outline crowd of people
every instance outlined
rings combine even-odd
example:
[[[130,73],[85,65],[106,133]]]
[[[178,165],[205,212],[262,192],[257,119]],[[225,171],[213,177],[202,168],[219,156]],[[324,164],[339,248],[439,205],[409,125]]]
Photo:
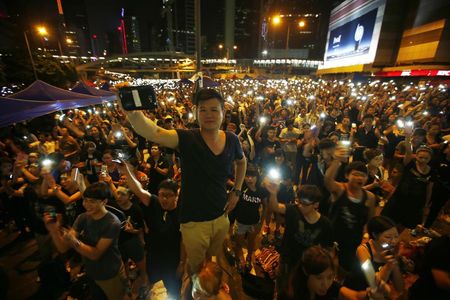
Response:
[[[42,265],[54,263],[56,255],[67,269],[81,263],[81,271],[93,283],[91,293],[107,299],[121,299],[135,295],[143,299],[148,296],[149,286],[161,281],[172,299],[231,299],[233,286],[227,284],[223,270],[214,258],[231,249],[234,266],[241,275],[250,272],[257,266],[257,248],[272,247],[280,254],[273,295],[278,299],[392,299],[398,297],[421,299],[419,295],[432,295],[437,299],[448,299],[450,287],[449,237],[445,235],[431,242],[423,268],[407,268],[408,261],[402,256],[400,234],[405,230],[430,228],[437,219],[444,218],[443,208],[448,201],[450,192],[449,95],[446,85],[432,82],[398,83],[393,80],[360,82],[301,78],[286,80],[222,80],[216,89],[197,89],[193,85],[168,83],[155,84],[158,106],[155,111],[124,111],[118,101],[100,106],[64,111],[31,123],[11,126],[0,137],[0,196],[1,204],[0,227],[15,228],[23,239],[34,238],[38,245]],[[419,272],[419,278],[410,289],[404,282],[405,272]],[[375,286],[361,267],[367,260],[374,267]],[[182,288],[183,279],[188,278],[188,288]]]

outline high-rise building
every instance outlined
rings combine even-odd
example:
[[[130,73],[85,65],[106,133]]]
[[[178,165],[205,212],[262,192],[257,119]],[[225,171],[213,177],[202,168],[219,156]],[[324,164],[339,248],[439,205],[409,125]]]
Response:
[[[64,29],[64,33],[62,31],[61,44],[65,51],[72,55],[83,55],[81,56],[93,55],[93,52],[89,27],[86,8],[85,1],[79,1],[57,0],[58,12],[63,15]]]
[[[258,37],[259,33],[258,30],[259,26],[260,0],[253,0],[249,1],[236,1],[235,20],[235,43],[236,47],[234,55],[235,58],[255,58],[258,54]]]
[[[173,0],[175,1],[170,1],[172,9],[172,13],[171,14],[173,19],[172,26],[172,30],[173,46],[175,51],[183,52],[187,54],[195,54],[195,9],[194,5],[195,0]]]
[[[137,17],[133,15],[134,16],[127,16],[125,19],[125,23],[127,30],[128,28],[127,35],[127,40],[128,48],[130,53],[137,52],[141,52],[140,32],[139,27],[139,23]]]

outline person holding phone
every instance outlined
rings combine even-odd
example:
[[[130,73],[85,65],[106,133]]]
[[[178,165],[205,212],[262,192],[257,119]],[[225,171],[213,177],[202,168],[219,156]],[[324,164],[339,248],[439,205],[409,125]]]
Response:
[[[78,216],[70,230],[62,227],[59,214],[55,216],[49,213],[44,214],[44,223],[58,251],[64,253],[71,249],[73,249],[81,255],[84,263],[87,276],[95,281],[105,294],[108,300],[123,300],[126,291],[127,281],[123,264],[118,246],[118,240],[120,232],[120,221],[115,215],[107,210],[105,206],[109,198],[111,198],[111,193],[106,183],[102,182],[98,182],[87,187],[83,194],[83,205],[86,211]]]
[[[360,300],[369,299],[384,300],[389,289],[385,282],[379,280],[376,290],[370,288],[360,291],[353,290],[341,285],[335,280],[337,269],[330,252],[320,246],[312,246],[304,252],[299,262],[296,266],[290,279],[288,287],[286,291],[287,296],[277,297],[281,300],[308,300],[312,299],[331,300],[335,299],[344,300]]]
[[[403,293],[404,285],[402,274],[399,267],[398,245],[399,237],[395,222],[385,216],[374,216],[367,224],[367,229],[369,236],[369,240],[357,248],[357,255],[359,263],[355,265],[353,270],[346,280],[345,285],[352,289],[363,290],[367,288],[368,284],[365,279],[361,269],[361,264],[368,260],[370,260],[376,272],[376,276],[380,279],[386,282],[392,282],[393,286],[398,293]]]
[[[224,115],[224,99],[217,91],[210,89],[201,89],[194,95],[195,116],[199,124],[200,129],[182,130],[184,129],[168,130],[158,126],[140,111],[125,111],[129,121],[137,133],[149,140],[162,146],[179,150],[183,175],[181,181],[181,205],[180,209],[181,231],[186,248],[189,271],[193,273],[198,270],[205,258],[218,255],[229,228],[228,213],[235,207],[240,195],[246,169],[246,160],[237,136],[232,133],[220,130]],[[227,194],[226,185],[229,175],[235,170],[235,185],[233,191]]]

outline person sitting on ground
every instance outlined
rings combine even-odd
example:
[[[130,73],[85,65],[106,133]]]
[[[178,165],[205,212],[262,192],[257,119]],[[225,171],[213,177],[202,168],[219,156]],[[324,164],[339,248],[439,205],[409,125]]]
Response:
[[[203,264],[199,272],[194,275],[192,281],[192,298],[195,300],[231,300],[230,291],[228,285],[224,282],[223,277],[223,272],[221,268],[218,264],[214,262],[208,261]]]

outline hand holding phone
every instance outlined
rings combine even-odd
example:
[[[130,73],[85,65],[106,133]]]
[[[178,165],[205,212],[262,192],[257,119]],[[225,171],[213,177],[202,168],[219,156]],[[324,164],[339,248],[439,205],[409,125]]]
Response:
[[[123,109],[127,111],[142,110],[153,110],[158,107],[156,95],[154,90],[152,86],[148,85],[147,86],[125,87],[119,89],[119,96],[121,103]]]

